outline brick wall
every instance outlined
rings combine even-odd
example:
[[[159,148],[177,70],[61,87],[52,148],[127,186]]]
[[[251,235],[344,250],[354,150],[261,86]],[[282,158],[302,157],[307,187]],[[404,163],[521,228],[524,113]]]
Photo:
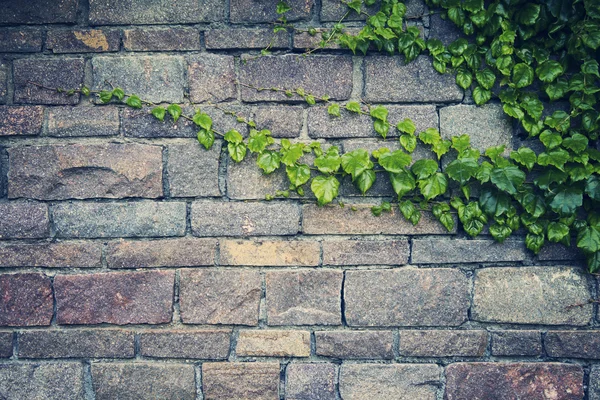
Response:
[[[49,92],[30,83],[69,88],[83,84],[101,89],[107,80],[154,102],[214,102],[252,118],[276,137],[335,144],[346,150],[381,147],[368,117],[343,115],[342,120],[331,120],[322,106],[308,107],[275,92],[259,92],[237,85],[236,80],[259,86],[298,87],[343,101],[359,98],[389,106],[391,123],[412,117],[419,129],[437,126],[445,137],[469,132],[476,147],[519,144],[512,125],[496,103],[477,109],[450,76],[439,76],[424,57],[407,66],[400,58],[375,55],[356,57],[334,46],[306,59],[296,56],[319,40],[306,34],[279,33],[273,41],[274,57],[255,57],[271,40],[275,0],[112,0],[0,1],[0,262],[0,398],[13,399],[362,399],[600,399],[600,322],[596,304],[569,307],[597,296],[597,279],[585,273],[574,251],[550,246],[536,257],[526,251],[519,237],[498,246],[488,235],[470,241],[463,232],[448,233],[429,214],[414,228],[395,211],[376,219],[369,207],[392,195],[390,184],[381,176],[367,199],[345,180],[340,188],[345,206],[317,207],[311,197],[265,202],[264,197],[286,187],[282,173],[263,177],[251,159],[235,165],[217,142],[211,151],[200,149],[190,123],[156,122],[145,110],[133,111],[116,104],[99,106],[79,97]],[[337,0],[289,0],[297,26],[329,26],[345,12]],[[450,40],[458,34],[437,16],[414,19],[425,35]],[[214,108],[205,107],[219,130],[247,128]],[[409,0],[409,14],[421,15],[426,7],[419,0]],[[356,14],[348,26],[361,26]]]

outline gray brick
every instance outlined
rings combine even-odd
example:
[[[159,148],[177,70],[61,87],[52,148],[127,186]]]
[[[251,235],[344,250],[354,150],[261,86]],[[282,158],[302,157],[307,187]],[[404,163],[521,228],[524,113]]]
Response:
[[[11,242],[0,245],[0,267],[34,267],[57,268],[96,268],[101,266],[101,252],[102,244],[95,242],[71,241],[65,241],[61,242],[44,242],[32,244],[26,243],[17,243]]]
[[[589,400],[600,400],[600,367],[594,366],[591,371],[590,375],[589,394]]]
[[[454,76],[447,74],[442,75],[433,69],[429,57],[421,56],[409,64],[405,64],[403,57],[374,56],[365,58],[364,64],[365,72],[365,101],[372,102],[454,102],[463,100],[463,91],[456,85]]]
[[[0,32],[0,52],[17,52],[22,53],[39,52],[42,48],[42,32],[37,30],[23,30],[1,29]]]
[[[42,331],[40,330],[20,332],[18,338],[20,358],[134,358],[134,335],[132,331],[116,330],[82,330]]]
[[[140,354],[145,357],[162,358],[208,359],[213,360],[226,360],[229,354],[231,330],[184,330],[170,331],[146,331],[141,333],[140,342]]]
[[[104,237],[141,237],[164,236],[183,236],[186,228],[186,207],[184,202],[168,202],[158,203],[150,201],[141,201],[139,202],[117,203],[66,203],[56,204],[53,209],[55,228],[58,237],[83,237],[87,238]]]
[[[486,331],[464,330],[400,330],[400,346],[399,351],[401,356],[418,357],[447,357],[454,356],[483,357],[486,350],[488,339],[488,335]]]
[[[258,107],[254,109],[254,119],[258,129],[267,129],[271,131],[273,137],[286,138],[294,138],[299,136],[301,132],[303,123],[303,111],[302,107],[294,106],[266,106],[262,107]]]
[[[67,105],[74,105],[79,102],[80,96],[78,93],[70,96],[65,93],[61,93],[36,86],[30,82],[53,88],[61,88],[66,90],[79,88],[83,82],[84,60],[80,58],[64,59],[44,59],[18,59],[13,62],[13,70],[15,91],[14,92],[14,103],[46,104]]]
[[[117,57],[99,56],[92,59],[93,77],[94,83],[93,88],[97,90],[106,89],[106,81],[110,82],[117,86],[122,88],[128,93],[132,93],[142,97],[146,100],[157,103],[162,102],[181,103],[184,98],[185,74],[183,57],[164,55],[154,56],[131,56]]]
[[[190,100],[195,103],[199,103],[208,101],[215,102],[219,102],[227,100],[234,100],[237,96],[237,92],[235,83],[236,79],[234,67],[234,57],[225,55],[204,54],[200,57],[194,57],[189,62],[188,71]]]
[[[510,330],[508,331],[497,331],[492,333],[492,354],[496,356],[540,356],[542,352],[541,333],[536,331]]]
[[[46,47],[55,54],[68,53],[89,53],[112,52],[120,51],[120,32],[117,30],[109,30],[90,29],[86,30],[49,30],[46,41]]]
[[[220,240],[220,261],[221,265],[245,266],[317,266],[319,262],[320,247],[319,242],[304,240]]]
[[[45,132],[46,136],[61,137],[100,136],[114,136],[119,134],[119,109],[115,107],[107,106],[105,107],[52,107],[46,109],[46,113],[48,122]]]
[[[348,56],[316,56],[303,58],[296,55],[266,56],[257,58],[243,55],[239,75],[239,81],[244,84],[248,84],[258,87],[267,88],[274,87],[294,90],[301,87],[307,92],[317,97],[328,95],[333,99],[344,100],[349,98],[352,90],[352,58]],[[285,94],[268,90],[260,91],[246,87],[242,87],[242,100],[251,102],[272,100],[277,101],[298,101],[298,97],[288,98]]]
[[[174,26],[169,28],[141,28],[125,29],[123,32],[123,45],[125,50],[130,51],[179,51],[200,50],[200,34],[197,29],[184,27],[178,28]]]
[[[25,239],[44,238],[49,236],[49,218],[47,205],[39,203],[32,203],[13,202],[9,203],[0,203],[0,239]]]
[[[168,179],[171,197],[199,197],[220,196],[221,194],[219,187],[219,160],[221,152],[221,143],[217,142],[208,151],[195,140],[184,144],[168,145]]]
[[[345,15],[347,11],[351,11],[345,19],[350,21],[359,20],[365,20],[365,14],[359,14],[352,10],[342,3],[335,0],[322,0],[320,18],[322,22],[338,22]],[[366,6],[362,4],[361,10],[371,15],[375,14],[379,10],[381,6],[380,2],[376,2],[373,6]]]
[[[310,337],[310,331],[292,330],[272,330],[261,329],[257,330],[240,330],[236,345],[236,356],[242,356],[259,357],[263,356],[282,357],[309,357],[311,352]]]
[[[528,259],[528,254],[523,242],[514,240],[509,240],[501,244],[491,240],[471,240],[459,239],[447,240],[425,239],[413,239],[412,246],[412,263],[421,264],[446,263],[467,263],[488,262],[521,261]]]
[[[0,326],[45,326],[49,325],[53,315],[53,297],[51,283],[50,279],[44,275],[36,273],[22,273],[18,274],[4,274],[0,275],[0,293],[2,293],[2,297],[0,297]]]
[[[567,309],[569,305],[584,303],[591,297],[588,281],[583,272],[578,269],[566,267],[496,267],[483,269],[476,271],[472,312],[472,318],[478,321],[508,323],[557,325],[588,325],[593,315],[593,308],[591,304]]]
[[[280,49],[289,47],[289,33],[286,31],[280,31],[274,34],[273,29],[210,29],[205,32],[205,41],[207,49],[263,49],[270,45],[270,49]]]
[[[571,358],[594,359],[600,359],[600,331],[548,331],[544,339],[544,345],[548,356],[553,357]]]
[[[275,400],[279,398],[280,367],[279,363],[269,362],[235,363],[229,362],[222,362],[218,363],[202,363],[202,384],[204,397],[206,400],[213,399],[220,399],[241,400],[245,399],[262,400]]]
[[[0,332],[0,358],[10,358],[13,354],[13,332]]]
[[[7,1],[3,2],[3,11],[0,17],[0,24],[41,24],[64,23],[73,23],[77,22],[78,0],[62,0],[49,2],[45,0],[30,0],[32,1],[22,2]]]
[[[319,331],[315,332],[316,344],[316,354],[322,356],[343,359],[393,359],[393,336],[392,331]]]
[[[315,28],[317,34],[313,35],[305,31],[299,32],[301,31],[294,32],[294,41],[293,45],[294,49],[300,49],[304,50],[317,48],[322,49],[334,49],[336,50],[344,48],[335,40],[327,41],[329,29],[325,28]],[[358,34],[361,30],[358,28],[351,28],[349,29],[344,29],[342,32],[354,35]],[[320,46],[324,40],[326,43],[324,47]]]
[[[224,21],[226,4],[219,0],[177,0],[175,3],[169,0],[90,0],[89,20],[92,25],[166,24],[179,24]]]
[[[0,137],[5,136],[15,136],[38,135],[42,132],[43,116],[44,111],[43,107],[37,106],[0,106]]]
[[[5,399],[18,400],[40,399],[49,400],[80,399],[84,399],[84,372],[82,363],[69,362],[71,363],[6,363],[0,364],[0,396]]]
[[[214,263],[217,244],[217,240],[188,238],[178,238],[176,239],[138,241],[124,240],[109,242],[106,252],[107,263],[109,268],[141,268],[164,267],[187,267],[213,265]]]
[[[460,30],[454,23],[447,19],[442,19],[439,13],[435,13],[430,16],[429,33],[429,38],[433,39],[433,38],[441,40],[446,46],[458,39],[464,36]]]
[[[537,257],[541,261],[566,261],[581,260],[584,258],[584,254],[574,245],[567,247],[562,244],[558,243],[547,243],[541,250]]]
[[[257,167],[255,157],[246,157],[241,163],[229,162],[227,166],[227,196],[232,199],[240,200],[261,199],[265,199],[266,194],[273,195],[279,190],[287,190],[289,185],[285,171],[283,168],[268,175],[264,174],[262,170]],[[310,189],[304,192],[310,192]]]
[[[337,375],[336,365],[328,363],[290,363],[286,369],[286,387],[285,385],[286,400],[337,400],[336,393],[335,382]]]
[[[9,68],[8,64],[0,60],[0,104],[6,103],[8,90],[8,83],[7,81],[9,73]],[[3,129],[0,129],[1,133]]]
[[[331,241],[325,240],[323,243],[323,265],[398,265],[407,264],[410,252],[409,245],[407,240],[374,241],[370,240],[339,240]]]
[[[192,232],[194,236],[251,236],[274,235],[293,235],[298,234],[300,214],[299,205],[279,202],[273,203],[256,203],[209,201],[197,201],[192,204],[191,216]]]
[[[230,3],[230,19],[232,23],[249,23],[272,22],[280,17],[276,12],[276,3],[269,0],[232,0]],[[309,18],[314,4],[314,0],[290,0],[286,2],[292,9],[285,15],[289,22]]]
[[[347,323],[351,326],[459,326],[467,319],[467,310],[469,306],[469,283],[467,277],[460,271],[452,269],[420,269],[406,267],[399,269],[389,270],[347,271],[344,289],[345,310]]]

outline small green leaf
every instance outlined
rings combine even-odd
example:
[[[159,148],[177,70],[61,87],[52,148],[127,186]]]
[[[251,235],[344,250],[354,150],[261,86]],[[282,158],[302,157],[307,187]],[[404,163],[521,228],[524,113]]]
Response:
[[[562,143],[563,147],[571,150],[578,154],[582,153],[588,147],[589,141],[584,135],[578,133],[574,133],[573,135],[564,139]]]
[[[535,152],[529,148],[525,147],[521,147],[516,151],[511,151],[510,158],[522,165],[526,166],[530,172],[537,160]]]
[[[501,190],[502,190],[510,194],[514,194],[517,192],[517,188],[521,186],[525,180],[526,176],[524,172],[520,170],[517,166],[509,166],[504,167],[500,168],[494,168],[491,173],[490,178],[492,183]]]
[[[399,138],[399,140],[404,149],[410,153],[414,152],[415,148],[416,150],[417,141],[416,137],[414,135],[410,134],[403,133]]]
[[[170,104],[167,108],[168,113],[170,114],[173,119],[174,122],[176,123],[182,114],[182,110],[180,106],[176,104]],[[206,129],[210,129],[210,127],[208,128],[204,128]]]
[[[588,60],[583,63],[581,67],[581,71],[585,74],[593,75],[600,78],[598,61],[591,59],[593,60]]]
[[[304,145],[301,143],[296,143],[292,145],[286,146],[284,144],[284,140],[281,141],[282,145],[281,156],[282,154],[281,162],[288,166],[292,166],[303,156],[304,152]]]
[[[465,134],[461,135],[452,137],[452,145],[451,147],[455,149],[460,154],[466,151],[466,150],[470,148],[470,139],[469,135]]]
[[[201,128],[197,135],[198,140],[207,150],[211,148],[213,144],[215,139],[213,131],[202,129]]]
[[[445,169],[446,174],[452,179],[460,183],[461,186],[465,185],[477,172],[479,166],[476,160],[472,159],[458,159],[451,162]]]
[[[480,86],[476,86],[473,90],[472,95],[476,105],[482,105],[486,103],[491,99],[492,95],[491,91],[485,89]]]
[[[138,96],[134,95],[131,96],[127,98],[126,104],[130,107],[138,109],[142,108],[142,104],[141,100]]]
[[[375,119],[382,121],[387,121],[388,112],[387,108],[380,106],[379,106],[372,108],[370,111],[370,116]]]
[[[385,139],[387,136],[388,131],[389,133],[390,126],[389,122],[378,119],[373,120],[373,126],[375,131],[381,136]]]
[[[583,250],[587,254],[596,253],[600,251],[600,232],[597,227],[591,226],[587,226],[579,232],[577,238],[577,247]]]
[[[125,92],[120,88],[114,88],[112,92],[113,96],[117,98],[120,102],[125,96]],[[131,97],[133,97],[132,95]],[[135,108],[137,108],[136,106]]]
[[[550,222],[547,228],[547,236],[549,241],[556,243],[560,242],[569,235],[570,230],[568,226],[560,222]]]
[[[440,142],[441,140],[441,136],[438,130],[434,128],[429,128],[419,134],[418,137],[422,142],[426,144],[433,145]]]
[[[386,171],[394,173],[398,173],[404,170],[412,161],[412,157],[401,150],[395,150],[397,151],[385,153],[380,156],[378,160],[379,163]],[[437,170],[437,164],[436,167]]]
[[[208,114],[202,113],[198,111],[193,117],[193,122],[197,125],[206,130],[210,130],[212,129],[212,125],[213,123],[211,118]]]
[[[319,171],[326,174],[329,173],[334,173],[338,171],[341,165],[341,158],[339,155],[339,150],[337,146],[333,146],[328,149],[326,153],[316,158],[314,162],[315,166],[319,169]]]
[[[494,85],[496,80],[496,76],[493,71],[487,68],[476,72],[476,79],[479,84],[480,85],[485,89],[490,90],[493,86]]]
[[[446,177],[443,173],[438,172],[428,178],[423,180],[419,180],[418,184],[421,193],[426,200],[430,200],[436,197],[445,193],[447,189],[448,183]]]
[[[272,151],[265,151],[258,156],[257,161],[258,166],[267,174],[271,173],[278,169],[280,165],[280,157],[278,152]]]
[[[592,175],[587,179],[585,188],[585,192],[588,196],[594,200],[599,201],[600,201],[600,178],[596,175]]]
[[[390,179],[393,188],[395,192],[399,198],[403,196],[413,190],[416,186],[416,182],[414,177],[410,171],[403,171],[399,173],[390,173]]]
[[[90,89],[86,86],[82,86],[80,90],[80,91],[82,95],[87,97],[88,96],[91,94]]]
[[[230,143],[237,144],[239,144],[243,142],[243,138],[241,134],[238,131],[234,130],[230,130],[225,134],[224,139],[226,141]]]
[[[522,5],[517,13],[517,18],[518,22],[524,25],[534,25],[538,19],[540,14],[541,6],[538,4],[526,3]]]
[[[538,155],[538,165],[545,166],[552,165],[556,167],[561,170],[563,170],[564,165],[570,158],[569,154],[565,149],[560,148],[550,151],[544,152]]]
[[[164,119],[166,112],[165,108],[158,106],[156,107],[154,107],[151,112],[153,116],[157,119],[161,121],[164,121]]]
[[[472,73],[467,70],[462,68],[457,71],[456,78],[456,82],[461,88],[466,90],[467,89],[471,86],[472,82]]]
[[[526,64],[522,63],[514,65],[513,74],[513,82],[517,88],[522,88],[530,85],[533,83],[534,73],[532,68]]]
[[[429,177],[433,175],[438,169],[438,163],[433,160],[429,159],[422,159],[416,161],[411,167],[412,173],[416,175],[417,179],[421,180]]]
[[[260,153],[264,151],[267,145],[268,145],[274,140],[269,136],[270,132],[266,130],[261,131],[251,130],[250,136],[248,139],[248,149],[253,153]]]
[[[544,239],[544,235],[541,235],[529,233],[526,236],[525,243],[527,248],[533,252],[534,254],[538,254],[542,247],[545,241]]]
[[[362,149],[358,149],[351,152],[345,153],[342,157],[341,163],[344,171],[352,176],[353,182],[356,178],[356,177],[366,170],[373,168],[373,164],[370,159],[369,154],[366,150]]]
[[[318,204],[322,206],[331,202],[338,195],[339,185],[339,181],[333,176],[323,176],[321,175],[314,178],[311,183],[311,190],[315,195],[317,199]]]
[[[231,158],[236,162],[241,162],[244,158],[246,154],[247,150],[246,144],[242,143],[237,143],[229,142],[227,148],[228,146],[228,151]]]
[[[291,7],[285,2],[280,0],[277,4],[276,9],[276,13],[281,15],[291,10]]]
[[[368,189],[372,186],[376,179],[376,173],[372,170],[365,170],[359,175],[357,177],[354,181],[356,186],[362,194],[365,194]]]
[[[397,124],[396,129],[402,133],[403,133],[411,135],[415,134],[416,128],[414,124],[410,119],[407,118]]]
[[[573,187],[565,186],[558,189],[556,194],[553,199],[549,205],[552,210],[557,213],[563,216],[568,215],[574,214],[578,207],[582,206],[583,195],[581,190]]]
[[[500,243],[502,243],[509,237],[512,232],[511,228],[505,225],[501,225],[496,223],[491,225],[489,229],[490,233],[495,240]]]
[[[338,117],[342,116],[340,114],[340,108],[339,104],[335,103],[334,103],[328,106],[328,114],[332,116]]]
[[[359,103],[357,102],[351,101],[346,104],[346,110],[356,113],[361,113],[361,107]]]
[[[561,145],[563,141],[562,136],[549,130],[546,130],[541,133],[539,137],[541,142],[543,143],[546,148],[550,150],[555,148]]]
[[[511,206],[511,200],[509,196],[505,193],[496,189],[490,188],[486,188],[482,190],[479,200],[479,203],[483,211],[487,214],[494,217],[498,217],[508,212]]]
[[[478,11],[483,10],[484,5],[484,1],[482,0],[465,0],[462,6],[464,10],[469,11],[473,13]]]
[[[109,103],[111,100],[113,96],[113,95],[112,91],[108,91],[104,90],[100,92],[99,95],[100,100],[104,103]]]
[[[600,30],[592,32],[590,32],[586,34],[582,35],[582,40],[584,44],[588,47],[592,48],[593,50],[597,50],[600,46]]]
[[[410,222],[414,225],[417,225],[421,217],[421,214],[419,210],[417,210],[412,201],[408,200],[403,201],[399,202],[399,208],[405,219]]]
[[[549,83],[552,82],[561,75],[562,75],[564,71],[562,66],[559,62],[552,60],[547,60],[540,64],[536,69],[536,73],[539,79],[543,82]]]
[[[295,187],[301,186],[307,182],[310,178],[310,167],[305,164],[298,164],[300,165],[288,166],[286,168],[286,173],[291,184]]]
[[[316,104],[316,101],[314,96],[312,95],[306,95],[304,98],[307,103],[307,104],[312,105]]]

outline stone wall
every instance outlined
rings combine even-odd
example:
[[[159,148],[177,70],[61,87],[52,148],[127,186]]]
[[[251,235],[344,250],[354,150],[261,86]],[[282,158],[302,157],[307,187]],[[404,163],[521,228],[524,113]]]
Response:
[[[488,235],[471,241],[462,231],[449,233],[428,214],[415,228],[394,211],[377,218],[371,215],[370,206],[392,196],[390,184],[381,175],[370,198],[361,197],[348,180],[340,187],[345,206],[317,207],[311,197],[264,202],[265,195],[285,188],[283,175],[262,176],[252,159],[233,164],[219,142],[208,152],[199,147],[192,124],[154,121],[146,110],[133,111],[118,104],[95,105],[87,99],[51,92],[30,83],[71,88],[84,84],[97,89],[109,81],[154,102],[211,102],[242,113],[279,138],[318,140],[346,150],[381,147],[368,117],[343,115],[341,120],[331,119],[323,106],[308,107],[278,93],[254,91],[236,83],[304,89],[318,95],[327,94],[342,102],[357,98],[390,106],[390,123],[412,117],[419,129],[437,126],[445,137],[468,132],[478,148],[504,143],[519,146],[512,125],[496,103],[477,109],[450,76],[437,75],[425,56],[406,66],[400,58],[375,55],[356,57],[332,45],[308,59],[297,55],[320,40],[305,33],[280,33],[273,38],[274,56],[256,57],[272,38],[271,22],[276,18],[274,0],[0,0],[0,231],[0,398],[5,399],[376,399],[600,399],[600,336],[597,304],[586,303],[598,293],[596,278],[585,273],[575,251],[549,246],[537,257],[526,251],[519,237],[498,246]],[[297,26],[329,26],[345,12],[337,0],[289,0]],[[437,16],[412,19],[426,35],[449,41],[458,34]],[[213,107],[203,107],[221,132],[234,127],[247,135],[247,127]],[[410,0],[409,13],[416,17],[427,11],[419,0]],[[360,26],[359,18],[351,14],[349,26]]]

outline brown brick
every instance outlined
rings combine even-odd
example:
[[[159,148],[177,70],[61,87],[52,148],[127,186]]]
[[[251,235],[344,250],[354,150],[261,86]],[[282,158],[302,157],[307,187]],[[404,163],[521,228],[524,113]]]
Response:
[[[225,15],[226,3],[219,0],[204,0],[200,2],[193,0],[179,0],[175,3],[170,1],[154,0],[145,1],[131,0],[90,0],[89,22],[93,25],[168,24],[184,24],[204,22],[213,22],[224,21]]]
[[[162,358],[208,359],[213,360],[225,360],[229,355],[231,330],[186,330],[172,331],[148,331],[142,332],[140,340],[140,354],[147,357]]]
[[[47,136],[60,137],[99,136],[114,136],[119,134],[119,108],[107,106],[105,107],[53,107],[46,110],[48,121],[45,133]]]
[[[79,330],[27,331],[20,332],[18,338],[19,358],[134,358],[134,335],[132,331],[98,329],[100,330],[83,330]]]
[[[39,52],[42,48],[42,32],[37,30],[22,30],[0,29],[0,52],[17,52],[22,53]]]
[[[337,400],[336,393],[335,383],[337,375],[336,365],[328,363],[290,363],[286,369],[286,385],[285,390],[286,396],[286,400]]]
[[[398,265],[407,264],[410,251],[407,240],[380,241],[364,240],[338,240],[334,241],[323,241],[323,265]]]
[[[235,82],[234,60],[233,56],[205,54],[200,57],[194,57],[189,63],[188,69],[190,100],[195,103],[199,103],[208,101],[215,102],[236,99],[237,93]]]
[[[316,341],[316,354],[320,356],[331,357],[341,359],[393,359],[393,336],[392,331],[320,331],[315,333]]]
[[[179,238],[181,239],[173,239],[142,241],[121,240],[109,243],[106,257],[109,268],[137,268],[160,267],[185,267],[213,265],[218,241],[210,239]]]
[[[9,1],[3,2],[3,11],[0,15],[0,24],[41,24],[64,23],[75,23],[77,20],[78,0],[62,0],[49,2],[45,0],[32,0],[25,2],[17,2]]]
[[[311,352],[310,347],[310,331],[285,330],[240,330],[236,346],[236,355],[241,356],[258,356],[287,357],[309,357]]]
[[[42,132],[43,114],[43,107],[37,106],[0,106],[0,136],[15,136],[38,135]]]
[[[35,363],[31,362],[19,363],[10,362],[0,364],[0,394],[6,399],[16,400],[35,399],[55,400],[70,399],[85,399],[83,363],[77,362],[51,363]]]
[[[168,145],[168,178],[171,197],[197,197],[220,196],[221,194],[219,187],[219,160],[221,152],[221,143],[217,142],[208,151],[195,140],[182,145]]]
[[[522,241],[508,240],[501,244],[491,240],[465,240],[461,239],[447,240],[425,239],[413,239],[412,244],[412,257],[411,262],[416,264],[463,263],[490,262],[515,261],[522,261],[528,258],[527,251]]]
[[[498,331],[492,333],[492,354],[496,356],[537,356],[541,355],[542,351],[541,335],[539,331],[510,330],[506,331]]]
[[[9,184],[8,193],[10,199],[22,197],[49,200],[76,198],[106,198],[147,197],[154,198],[162,196],[162,147],[140,144],[121,144],[111,143],[99,145],[33,146],[16,147],[9,149]]]
[[[125,29],[123,32],[123,41],[124,49],[130,51],[177,51],[200,50],[200,34],[198,30],[194,28],[183,27],[179,28],[175,27],[167,28],[143,28]]]
[[[0,275],[0,320],[0,326],[34,326],[49,325],[53,315],[53,299],[50,279],[45,275],[37,273],[25,273],[21,274],[6,274]]]
[[[112,52],[119,51],[120,45],[120,34],[118,30],[111,30],[90,29],[86,30],[49,30],[46,42],[46,47],[56,54],[67,53],[89,53]]]
[[[229,162],[227,168],[227,195],[230,199],[241,200],[255,200],[257,199],[264,200],[267,194],[273,195],[279,190],[289,190],[289,181],[283,168],[268,175],[264,174],[262,170],[256,166],[256,161],[251,157],[247,157],[240,163]],[[306,190],[305,193],[310,196],[310,190]]]
[[[544,338],[544,343],[547,354],[551,357],[594,359],[600,359],[600,331],[549,331]]]
[[[271,131],[273,137],[290,138],[299,137],[302,129],[303,121],[303,108],[298,106],[285,106],[279,105],[277,106],[263,106],[254,108],[254,119],[259,129],[267,129]]]
[[[266,276],[266,297],[268,325],[341,325],[341,292],[343,275],[342,271],[334,270],[304,270],[302,271],[267,271]]]
[[[320,246],[318,242],[312,241],[255,241],[221,240],[220,245],[221,252],[220,257],[220,264],[225,265],[268,266],[317,266],[319,263]]]
[[[276,12],[276,3],[269,0],[232,0],[230,6],[230,19],[232,23],[256,23],[265,22],[269,23],[275,21],[279,16]],[[287,3],[292,9],[285,15],[288,21],[292,21],[309,18],[312,8],[314,4],[314,0],[288,0]]]
[[[0,332],[0,358],[10,358],[13,354],[13,332]]]
[[[204,32],[206,47],[208,49],[263,49],[270,45],[271,49],[289,48],[289,33],[286,31],[280,31],[274,34],[273,29],[211,29]]]
[[[60,268],[96,268],[101,266],[101,252],[102,244],[97,242],[69,241],[55,242],[50,243],[44,242],[32,244],[11,242],[0,245],[0,267],[37,267]]]
[[[457,363],[449,365],[446,369],[446,399],[450,400],[467,399],[541,399],[554,398],[563,400],[582,400],[584,395],[583,384],[583,371],[581,366],[570,364],[548,363]]]
[[[182,322],[192,324],[219,324],[258,325],[259,305],[261,293],[261,278],[258,271],[242,270],[219,270],[211,269],[199,270],[185,269],[181,271],[180,284],[180,305]]]
[[[280,368],[279,363],[262,363],[258,362],[250,363],[236,363],[222,362],[220,363],[202,363],[202,383],[204,398],[207,400],[217,399],[240,400],[246,399],[259,400],[279,400],[279,380]]]
[[[0,204],[0,239],[21,239],[44,238],[49,236],[49,222],[48,209],[46,204],[34,203],[10,202]]]
[[[108,323],[121,325],[126,324],[157,324],[170,322],[172,318],[174,271],[151,271],[143,272],[109,273],[78,275],[57,275],[54,280],[54,284],[57,307],[57,320],[59,324],[93,324]]]
[[[463,330],[400,330],[400,355],[412,357],[446,357],[455,356],[482,357],[486,351],[488,339],[488,335],[486,331]]]

